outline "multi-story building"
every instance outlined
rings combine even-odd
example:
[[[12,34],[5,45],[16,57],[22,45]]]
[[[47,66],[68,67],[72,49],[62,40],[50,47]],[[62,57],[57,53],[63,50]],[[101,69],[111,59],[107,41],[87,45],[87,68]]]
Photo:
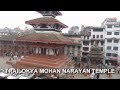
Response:
[[[119,62],[120,58],[119,59],[120,55],[120,22],[118,22],[116,18],[107,18],[107,20],[106,18],[102,24],[102,27],[106,28],[105,29],[105,57],[106,57],[105,59],[106,63],[109,63],[107,64],[112,63],[110,64],[115,65]]]
[[[104,36],[105,38],[104,34],[105,32],[103,27],[94,27],[88,26],[86,27],[82,26],[82,29],[80,33],[82,42],[82,48],[81,46],[82,54],[82,61],[85,61],[83,62],[88,61],[86,59],[88,54],[90,51],[91,46],[95,45],[96,44],[102,49],[100,50],[104,52]]]

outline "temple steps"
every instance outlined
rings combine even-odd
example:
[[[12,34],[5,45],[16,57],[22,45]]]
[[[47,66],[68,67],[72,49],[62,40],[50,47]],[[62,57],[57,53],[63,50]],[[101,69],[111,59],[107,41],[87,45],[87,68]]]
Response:
[[[67,57],[63,55],[57,56],[52,56],[40,55],[31,55],[25,58],[42,58],[49,59],[53,59],[53,60],[58,58],[62,58]]]
[[[37,60],[27,59],[23,59],[25,60],[21,60],[23,61],[36,63],[41,64],[39,63],[46,64],[54,64],[52,65],[61,64],[63,61],[62,60],[53,62],[49,60],[50,61],[42,60]]]
[[[20,61],[17,61],[16,64],[12,65],[13,67],[18,68],[25,68],[23,67],[28,68],[29,67],[30,68],[31,67],[42,68],[40,67],[45,68],[63,68],[71,61],[69,57],[64,55],[56,56],[51,57],[53,56],[36,55],[31,55],[27,57],[26,57]]]
[[[19,61],[16,63],[20,65],[18,66],[23,65],[31,67],[35,67],[39,68],[42,67],[46,67],[47,69],[47,67],[51,68],[55,68],[57,66],[53,64],[46,64],[40,63],[40,64],[32,62],[20,61]]]

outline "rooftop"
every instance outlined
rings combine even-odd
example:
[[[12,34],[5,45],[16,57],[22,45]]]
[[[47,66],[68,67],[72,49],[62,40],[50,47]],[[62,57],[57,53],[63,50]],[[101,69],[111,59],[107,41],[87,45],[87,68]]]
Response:
[[[104,57],[103,53],[98,45],[93,45],[91,48],[91,49],[88,55],[88,58],[94,58],[99,59],[103,59]]]
[[[60,34],[48,33],[33,33],[35,34],[31,34],[23,36],[16,38],[16,41],[29,42],[35,42],[48,43],[56,43],[63,44],[72,43],[72,41],[68,38]]]
[[[25,23],[30,25],[34,25],[37,24],[35,25],[44,24],[58,24],[62,26],[63,28],[67,28],[69,26],[67,26],[56,19],[52,17],[42,17],[40,18],[39,18],[27,21]]]

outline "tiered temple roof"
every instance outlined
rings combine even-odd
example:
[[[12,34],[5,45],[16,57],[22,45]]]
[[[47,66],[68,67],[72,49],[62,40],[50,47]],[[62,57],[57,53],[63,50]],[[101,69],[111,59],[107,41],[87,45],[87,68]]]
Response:
[[[64,28],[65,28],[69,27],[67,26],[61,22],[56,19],[52,17],[43,17],[39,18],[31,20],[25,22],[26,24],[33,25],[46,24],[56,24],[60,25]]]
[[[92,46],[90,51],[88,55],[88,58],[93,59],[103,59],[104,57],[103,53],[100,48],[99,46],[95,45],[93,46]]]
[[[35,55],[29,55],[20,61],[15,62],[17,63],[12,63],[12,61],[8,61],[7,63],[11,63],[13,67],[18,68],[35,68],[33,67],[40,68],[68,68],[69,63],[72,61],[69,57],[63,54],[65,44],[69,44],[73,43],[72,40],[71,40],[64,36],[59,33],[55,33],[57,32],[57,29],[54,33],[44,32],[44,30],[43,28],[39,27],[39,29],[43,30],[43,32],[41,33],[39,32],[38,34],[37,32],[32,34],[22,36],[15,38],[15,43],[18,42],[30,42],[28,43],[36,46],[36,43],[33,42],[39,42],[35,48],[38,50],[38,46],[40,46],[40,48],[42,48],[41,53],[42,51],[42,54],[34,53],[33,54]],[[27,21],[25,23],[33,26],[35,25],[37,26],[45,24],[48,25],[53,25],[53,26],[57,24],[58,25],[60,30],[67,27],[67,26],[56,19],[53,17],[60,15],[61,15],[61,13],[57,11],[54,11],[50,12],[50,10],[47,16],[47,12],[45,12],[43,13],[45,17],[35,19]],[[49,49],[52,47],[49,45],[53,45],[51,46],[58,49],[58,53],[60,53],[59,55],[57,54],[56,56],[57,50],[51,50],[56,54],[52,55],[49,54],[48,56],[46,53],[46,48],[45,49],[44,47],[45,46],[48,46],[47,49]],[[52,30],[49,28],[44,28],[47,29],[48,31]],[[44,43],[44,46],[43,46],[42,46],[43,44]],[[40,13],[42,13],[41,10]],[[50,16],[53,15],[52,17]],[[43,47],[44,48],[44,49],[43,51]],[[50,54],[50,49],[49,52]],[[55,27],[54,29],[56,29]]]
[[[60,34],[48,33],[36,33],[28,35],[27,35],[16,38],[16,41],[23,42],[36,42],[47,43],[51,43],[64,44],[68,44],[72,43],[72,40],[71,40],[64,36]]]

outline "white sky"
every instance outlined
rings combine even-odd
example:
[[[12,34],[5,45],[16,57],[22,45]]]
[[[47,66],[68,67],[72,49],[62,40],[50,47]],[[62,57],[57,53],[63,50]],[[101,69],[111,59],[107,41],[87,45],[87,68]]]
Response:
[[[101,24],[106,18],[115,17],[119,20],[117,21],[120,21],[120,11],[62,11],[60,12],[64,15],[56,17],[57,19],[67,25],[68,25],[69,28],[63,30],[63,32],[67,32],[70,27],[73,26],[79,26],[81,29],[81,25],[88,26],[100,26]],[[31,26],[25,24],[25,21],[37,18],[42,17],[42,15],[34,11],[0,11],[0,28],[9,27],[7,28],[12,28],[12,29],[16,27],[21,27],[19,28],[24,29],[27,25],[27,27],[31,28]]]

